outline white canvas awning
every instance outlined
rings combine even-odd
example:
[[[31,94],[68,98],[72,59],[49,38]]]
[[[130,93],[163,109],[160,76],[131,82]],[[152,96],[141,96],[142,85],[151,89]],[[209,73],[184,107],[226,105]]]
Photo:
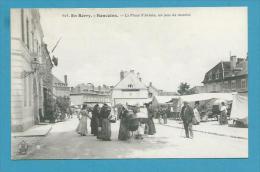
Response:
[[[243,96],[236,94],[238,95],[234,95],[233,98],[232,108],[230,118],[232,119],[241,121],[245,123],[246,125],[248,122],[248,98],[247,96]]]
[[[159,104],[165,104],[171,101],[172,99],[176,97],[177,98],[180,96],[154,96],[153,101],[155,101]]]
[[[232,101],[233,99],[233,94],[236,94],[234,93],[199,93],[201,94],[196,94],[180,96],[181,100],[184,101],[190,102],[201,101],[213,99],[219,99],[228,101]]]
[[[233,94],[237,94],[235,93],[202,93],[198,94],[186,95],[180,96],[176,96],[170,101],[176,109],[175,111],[180,111],[182,105],[184,101],[191,103],[191,105],[194,105],[195,102],[198,101],[202,104],[211,104],[218,100],[222,102],[228,102],[233,100]]]

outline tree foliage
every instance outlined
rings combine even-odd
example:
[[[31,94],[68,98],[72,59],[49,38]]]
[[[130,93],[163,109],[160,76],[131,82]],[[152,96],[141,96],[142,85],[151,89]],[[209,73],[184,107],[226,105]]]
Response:
[[[70,98],[68,97],[57,97],[56,100],[51,97],[47,97],[47,99],[44,103],[45,109],[45,116],[44,118],[45,120],[49,120],[51,122],[55,122],[59,114],[59,112],[63,114],[67,113],[67,109],[69,108],[70,104]]]
[[[44,102],[45,111],[44,114],[45,114],[44,116],[44,120],[48,120],[52,122],[53,121],[55,120],[55,107],[54,98],[53,100],[52,96],[47,96],[45,101]]]
[[[57,106],[61,113],[64,113],[62,114],[66,113],[68,108],[69,108],[70,104],[70,98],[68,97],[57,97],[56,102]]]
[[[190,90],[190,85],[186,82],[181,82],[178,88],[178,93],[181,95],[187,95],[194,94],[194,92],[191,88]]]

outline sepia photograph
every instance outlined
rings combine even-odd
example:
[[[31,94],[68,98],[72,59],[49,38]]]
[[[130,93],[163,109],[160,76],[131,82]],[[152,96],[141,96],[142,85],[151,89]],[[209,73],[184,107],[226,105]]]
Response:
[[[248,158],[248,22],[248,8],[242,7],[188,7],[124,8],[10,8],[11,77],[11,160],[56,159],[118,159],[163,158]]]

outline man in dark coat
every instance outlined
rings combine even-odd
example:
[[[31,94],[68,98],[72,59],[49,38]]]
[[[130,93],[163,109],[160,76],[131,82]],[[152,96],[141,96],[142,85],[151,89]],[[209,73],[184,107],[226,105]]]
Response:
[[[152,135],[154,135],[156,133],[156,129],[153,121],[154,113],[153,109],[151,107],[151,103],[147,103],[149,104],[145,104],[145,105],[147,109],[148,114],[148,118],[147,122],[145,126],[145,134]]]
[[[193,108],[190,107],[188,103],[188,101],[187,103],[185,100],[184,105],[181,110],[181,119],[183,120],[184,130],[185,128],[185,133],[187,138],[193,138],[192,124],[192,120],[194,117],[194,115]]]

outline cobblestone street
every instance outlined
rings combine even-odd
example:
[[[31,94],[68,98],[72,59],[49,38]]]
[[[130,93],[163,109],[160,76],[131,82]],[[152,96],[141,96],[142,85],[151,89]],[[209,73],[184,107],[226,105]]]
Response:
[[[225,136],[220,136],[212,134],[203,133],[195,131],[195,135],[194,139],[190,139],[184,138],[184,131],[180,129],[158,124],[156,126],[157,131],[156,135],[150,137],[146,136],[143,140],[138,140],[132,139],[126,142],[117,140],[119,121],[112,124],[112,141],[109,142],[96,140],[96,137],[90,135],[83,137],[78,135],[75,130],[79,120],[75,117],[73,119],[69,119],[64,122],[56,123],[50,133],[46,136],[39,139],[32,147],[32,149],[27,156],[15,157],[13,158],[43,159],[91,159],[122,158],[190,158],[201,157],[205,158],[236,157],[247,157],[248,147],[247,139],[238,139]],[[154,120],[156,124],[158,122]]]

